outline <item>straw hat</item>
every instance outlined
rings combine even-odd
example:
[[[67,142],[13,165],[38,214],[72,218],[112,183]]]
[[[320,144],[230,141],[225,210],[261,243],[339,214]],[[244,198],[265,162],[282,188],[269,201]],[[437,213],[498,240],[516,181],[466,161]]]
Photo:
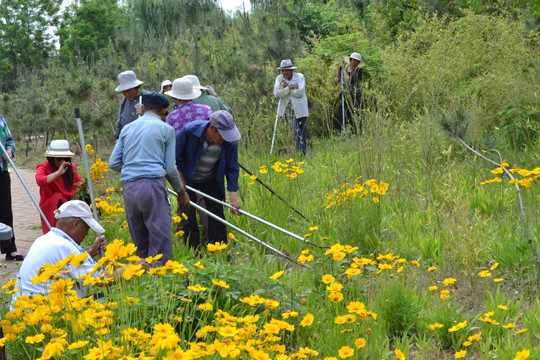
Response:
[[[71,157],[76,155],[70,151],[69,142],[66,140],[52,140],[50,144],[45,153],[46,158],[47,157]]]
[[[293,66],[292,61],[289,59],[284,59],[286,60],[282,60],[279,67],[275,69],[281,70],[292,69],[297,69],[297,67]]]
[[[118,76],[118,80],[120,84],[115,90],[115,91],[120,92],[134,88],[144,83],[136,78],[136,76],[134,72],[130,70],[122,72]]]
[[[359,61],[359,66],[358,64],[357,68],[361,68],[367,65],[362,61],[362,57],[359,53],[355,52],[354,52],[349,56],[344,56],[344,61],[348,64],[350,64],[350,59],[354,59]]]
[[[198,98],[202,93],[200,89],[195,89],[192,83],[189,79],[185,78],[178,78],[173,81],[172,88],[170,91],[165,92],[165,95],[171,96],[172,98],[182,100],[192,100]]]

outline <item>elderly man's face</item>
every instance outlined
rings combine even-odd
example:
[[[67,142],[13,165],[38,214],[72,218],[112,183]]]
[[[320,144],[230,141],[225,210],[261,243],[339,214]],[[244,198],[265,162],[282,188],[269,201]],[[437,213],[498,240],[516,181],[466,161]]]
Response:
[[[351,58],[350,61],[350,65],[352,69],[355,69],[360,63],[361,62],[356,59]]]
[[[122,91],[122,93],[124,96],[126,98],[131,101],[132,100],[136,98],[139,94],[139,88],[137,87],[135,88],[133,88]]]
[[[293,70],[291,69],[282,69],[282,73],[283,77],[287,79],[287,80],[291,80],[293,75]]]
[[[163,88],[163,93],[168,92],[166,91],[170,91],[172,86],[170,85],[165,85]]]

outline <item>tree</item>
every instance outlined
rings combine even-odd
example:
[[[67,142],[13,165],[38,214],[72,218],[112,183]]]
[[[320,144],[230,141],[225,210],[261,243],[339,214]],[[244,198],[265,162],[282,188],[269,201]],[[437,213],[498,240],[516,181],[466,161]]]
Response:
[[[0,69],[2,85],[2,90],[5,91],[13,85],[18,70],[21,66],[26,68],[41,67],[45,60],[51,56],[55,48],[52,39],[52,33],[48,30],[52,27],[57,26],[61,0],[0,0]]]
[[[109,42],[115,39],[115,27],[123,24],[124,18],[124,9],[119,7],[118,0],[80,0],[66,7],[58,33],[60,40],[60,54],[63,60],[73,60],[79,57],[86,61],[98,58],[107,51]]]

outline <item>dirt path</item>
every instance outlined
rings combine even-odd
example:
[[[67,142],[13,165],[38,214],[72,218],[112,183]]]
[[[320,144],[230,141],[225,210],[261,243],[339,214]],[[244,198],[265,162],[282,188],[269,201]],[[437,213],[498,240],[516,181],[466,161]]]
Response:
[[[33,203],[24,186],[14,170],[11,168],[11,175],[12,208],[14,217],[13,228],[16,240],[17,249],[20,254],[26,255],[34,240],[38,237],[42,235],[39,213]],[[16,279],[21,263],[5,260],[5,254],[0,255],[0,285],[11,279]],[[35,181],[35,171],[18,167],[19,172],[36,201],[39,202],[39,188]]]

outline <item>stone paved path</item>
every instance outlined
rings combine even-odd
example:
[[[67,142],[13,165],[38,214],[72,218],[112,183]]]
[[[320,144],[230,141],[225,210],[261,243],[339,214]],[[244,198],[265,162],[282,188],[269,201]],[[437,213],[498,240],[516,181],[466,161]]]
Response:
[[[12,208],[14,217],[13,228],[15,234],[17,250],[21,254],[26,255],[34,240],[38,237],[42,235],[39,213],[16,173],[12,168],[11,175]],[[5,254],[0,255],[0,284],[2,285],[11,279],[16,279],[21,263],[5,260]],[[35,171],[18,167],[18,170],[33,196],[36,201],[39,202],[39,188],[35,181]]]

